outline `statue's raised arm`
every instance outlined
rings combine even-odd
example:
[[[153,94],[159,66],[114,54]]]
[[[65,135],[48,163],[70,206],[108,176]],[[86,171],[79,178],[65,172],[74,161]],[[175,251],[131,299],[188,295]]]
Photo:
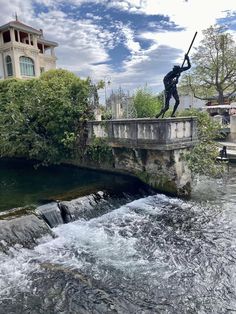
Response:
[[[178,93],[177,88],[178,81],[180,76],[182,72],[186,71],[191,68],[191,65],[190,60],[188,55],[195,39],[197,32],[196,32],[189,48],[187,53],[185,55],[184,60],[182,64],[182,66],[174,66],[172,70],[166,74],[163,80],[164,85],[165,89],[164,91],[165,99],[164,107],[162,109],[156,116],[156,118],[159,118],[160,116],[164,117],[165,112],[169,109],[169,103],[172,96],[175,100],[175,103],[173,111],[170,117],[174,117],[180,102]],[[185,61],[187,61],[187,66],[184,66]]]
[[[186,53],[185,55],[185,59],[187,62],[187,66],[183,67],[185,66],[182,66],[181,71],[181,73],[191,68],[191,65],[189,57]]]

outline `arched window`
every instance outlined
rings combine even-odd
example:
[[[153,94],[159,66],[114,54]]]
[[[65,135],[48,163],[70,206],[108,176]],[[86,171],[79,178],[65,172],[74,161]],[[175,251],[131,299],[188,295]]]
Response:
[[[20,67],[21,75],[24,76],[35,76],[35,73],[34,62],[31,58],[23,56],[21,56],[20,59]]]
[[[11,57],[9,56],[10,55],[6,56],[6,63],[7,75],[9,76],[13,76],[13,69]]]

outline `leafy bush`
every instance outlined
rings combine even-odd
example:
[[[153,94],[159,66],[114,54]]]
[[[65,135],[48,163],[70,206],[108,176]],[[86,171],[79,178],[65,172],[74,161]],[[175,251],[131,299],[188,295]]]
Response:
[[[219,138],[221,128],[220,124],[215,121],[211,118],[207,112],[199,111],[195,109],[178,112],[178,116],[196,116],[198,125],[198,138],[199,142],[191,151],[187,153],[185,157],[188,163],[188,165],[193,174],[198,174],[202,175],[215,176],[222,172],[222,167],[218,164],[216,164],[216,157],[219,155],[217,143],[215,141],[216,138]]]
[[[0,156],[23,156],[28,158],[41,160],[45,164],[54,162],[58,162],[72,155],[73,149],[79,130],[80,122],[92,117],[87,100],[89,89],[88,81],[82,80],[73,74],[65,70],[52,70],[45,73],[38,79],[34,79],[25,81],[21,80],[4,81],[0,83]]]
[[[134,96],[134,106],[136,110],[138,118],[153,117],[161,110],[162,104],[162,103],[159,96],[155,96],[146,88],[142,88],[138,90],[137,91]]]

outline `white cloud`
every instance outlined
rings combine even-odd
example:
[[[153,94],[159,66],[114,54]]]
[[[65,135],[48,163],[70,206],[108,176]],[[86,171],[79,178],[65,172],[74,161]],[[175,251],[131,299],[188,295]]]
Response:
[[[0,6],[1,10],[0,19],[0,23],[1,25],[15,19],[15,13],[17,13],[17,14],[20,19],[22,18],[27,21],[27,16],[31,16],[33,11],[32,6],[32,1],[30,0],[23,0],[25,1],[19,0],[14,0],[10,1],[0,0]]]
[[[134,54],[139,52],[141,48],[139,42],[135,41],[134,38],[134,33],[131,29],[131,28],[127,26],[123,26],[122,31],[124,35],[125,39],[125,43],[126,47],[130,50],[131,54]]]
[[[164,45],[175,48],[175,49],[179,49],[180,53],[179,56],[176,56],[176,59],[172,60],[173,63],[180,62],[184,56],[188,49],[193,37],[195,33],[195,32],[191,31],[173,32],[161,31],[163,32],[155,32],[157,33],[149,32],[145,32],[140,34],[139,36],[140,38],[152,40],[154,42],[159,46],[160,45]],[[202,37],[200,32],[200,34],[198,34],[195,40],[192,50],[190,52],[190,56],[193,51],[195,46],[196,48],[199,42]]]
[[[138,87],[143,87],[146,83],[147,86],[152,88],[155,93],[160,92],[163,88],[163,82],[162,82],[164,74],[171,70],[173,65],[172,60],[177,58],[180,53],[179,49],[174,49],[168,46],[164,46],[152,45],[145,53],[141,52],[139,54],[135,55],[129,60],[125,61],[125,71],[121,73],[117,73],[115,77],[112,77],[113,86],[121,86],[125,89],[129,89],[131,91],[135,90]]]
[[[100,65],[94,65],[94,63],[104,63],[110,60],[107,51],[107,47],[113,47],[113,37],[111,33],[94,24],[92,20],[77,20],[71,19],[63,13],[56,11],[52,11],[40,14],[37,19],[38,26],[44,29],[45,36],[60,43],[57,49],[58,61],[58,67],[62,67],[75,72],[79,73],[80,76],[89,76],[93,77],[97,76],[102,78],[109,69],[106,64]]]
[[[58,62],[58,67],[62,67],[72,71],[83,77],[90,76],[95,80],[102,79],[107,75],[111,76],[113,89],[122,84],[122,87],[133,90],[138,86],[142,86],[147,82],[156,92],[163,89],[162,77],[177,63],[181,63],[191,41],[195,31],[199,32],[195,43],[196,47],[201,39],[201,30],[215,24],[216,20],[232,13],[235,8],[235,0],[216,0],[212,1],[198,0],[92,0],[90,2],[102,4],[122,10],[135,13],[142,13],[148,15],[160,14],[170,18],[170,21],[183,28],[183,31],[164,31],[161,23],[165,22],[168,29],[169,21],[151,22],[155,26],[156,32],[143,31],[136,34],[128,20],[126,26],[120,21],[111,20],[110,25],[117,30],[115,34],[100,25],[100,14],[90,14],[81,19],[77,20],[61,10],[59,4],[66,2],[62,0],[14,0],[8,1],[0,0],[1,13],[0,18],[0,24],[6,23],[13,19],[13,15],[16,11],[21,21],[34,27],[43,29],[45,37],[59,43],[57,50]],[[109,51],[122,41],[131,53],[129,58],[123,61],[123,67],[122,72],[116,72],[107,64],[110,60]],[[32,7],[35,3],[44,5],[49,8],[49,12],[36,15]],[[77,10],[82,3],[88,3],[88,0],[67,0],[66,4],[72,4]],[[144,39],[151,40],[152,44],[149,49],[142,49],[139,41]],[[235,32],[231,31],[236,38]]]
[[[186,1],[182,0],[147,0],[143,6],[143,11],[147,14],[162,14],[168,16],[177,24],[185,27],[191,29],[202,29],[206,28],[210,25],[214,24],[216,19],[225,16],[225,10],[235,10],[235,0],[214,0],[214,2],[210,1],[200,0],[190,0]]]
[[[208,27],[211,25],[215,24],[216,19],[220,18],[225,16],[227,11],[231,11],[236,10],[235,4],[235,0],[214,0],[214,2],[210,1],[202,0],[138,0],[121,0],[119,1],[111,1],[111,5],[118,5],[122,8],[131,10],[136,8],[136,12],[144,13],[148,15],[152,15],[159,14],[170,17],[170,19],[178,25],[185,27],[188,29],[196,29],[200,30]]]

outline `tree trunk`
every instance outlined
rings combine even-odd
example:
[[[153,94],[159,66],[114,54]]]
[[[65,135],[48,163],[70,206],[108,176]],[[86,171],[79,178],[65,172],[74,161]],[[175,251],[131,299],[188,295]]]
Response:
[[[218,91],[218,104],[220,105],[224,105],[224,96],[223,91],[219,90],[221,91]]]

